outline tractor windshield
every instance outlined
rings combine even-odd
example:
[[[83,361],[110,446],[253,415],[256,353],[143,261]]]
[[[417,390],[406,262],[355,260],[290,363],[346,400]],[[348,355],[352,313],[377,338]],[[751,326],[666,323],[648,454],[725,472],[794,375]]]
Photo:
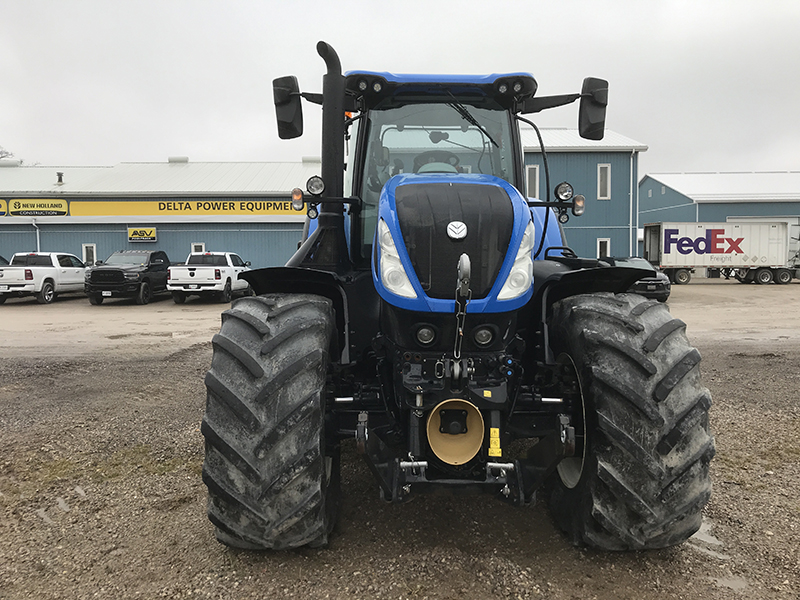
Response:
[[[377,222],[377,207],[381,190],[392,176],[402,173],[465,173],[493,175],[513,183],[514,169],[510,116],[507,111],[465,106],[454,99],[449,103],[411,104],[380,110],[371,110],[368,115],[367,143],[361,185],[362,210],[361,233],[364,256],[368,256]]]

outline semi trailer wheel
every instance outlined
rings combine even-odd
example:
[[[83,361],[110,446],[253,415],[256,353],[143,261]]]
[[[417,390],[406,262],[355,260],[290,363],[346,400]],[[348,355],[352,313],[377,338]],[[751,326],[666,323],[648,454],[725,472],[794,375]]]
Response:
[[[325,545],[335,522],[339,499],[339,446],[325,443],[325,388],[334,319],[331,301],[315,295],[275,294],[239,299],[223,313],[220,333],[214,336],[212,364],[206,376],[207,404],[201,427],[205,440],[203,479],[208,488],[207,514],[216,528],[216,538],[228,546],[250,549],[279,549]]]
[[[755,274],[755,281],[759,284],[767,284],[772,283],[773,279],[773,273],[771,269],[767,268],[759,268]]]
[[[781,284],[786,284],[791,282],[793,278],[792,273],[789,269],[780,269],[776,272],[775,279],[776,283]]]
[[[688,284],[691,280],[691,272],[687,269],[678,269],[674,271],[674,283],[680,285]]]
[[[564,362],[575,364],[584,403],[574,421],[582,424],[576,434],[585,436],[584,452],[576,458],[565,459],[550,480],[550,506],[553,517],[575,544],[586,544],[602,550],[636,550],[662,548],[681,543],[700,528],[702,509],[712,494],[708,467],[716,448],[707,423],[711,397],[701,383],[699,369],[700,355],[687,341],[684,322],[672,318],[665,305],[630,294],[594,294],[567,298],[555,304],[550,328],[554,349]]]

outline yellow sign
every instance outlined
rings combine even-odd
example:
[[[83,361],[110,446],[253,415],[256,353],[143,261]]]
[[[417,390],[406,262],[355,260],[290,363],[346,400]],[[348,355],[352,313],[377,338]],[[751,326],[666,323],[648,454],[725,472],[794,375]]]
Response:
[[[70,207],[70,215],[79,217],[90,216],[163,216],[222,215],[305,215],[305,207],[300,211],[293,210],[290,201],[266,200],[195,200],[189,201],[174,200],[164,201],[72,201]]]
[[[490,427],[490,446],[488,451],[488,455],[492,457],[502,457],[502,451],[500,443],[500,429],[496,428]]]
[[[0,216],[4,216],[6,213],[6,201],[4,200],[0,200]]]
[[[51,199],[13,199],[8,201],[8,214],[12,216],[66,216],[69,212],[69,205],[67,200]]]
[[[128,236],[129,242],[153,242],[157,241],[156,232],[156,228],[154,227],[147,228],[143,227],[139,227],[137,228],[128,228]]]

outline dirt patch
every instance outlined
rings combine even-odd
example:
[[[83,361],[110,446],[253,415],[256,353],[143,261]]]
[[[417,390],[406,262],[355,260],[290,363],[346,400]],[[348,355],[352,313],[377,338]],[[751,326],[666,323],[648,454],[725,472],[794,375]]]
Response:
[[[669,550],[623,554],[601,553],[573,547],[554,527],[542,502],[521,510],[485,497],[420,496],[402,507],[383,503],[370,473],[348,444],[343,457],[343,505],[337,531],[328,549],[281,552],[236,552],[217,543],[205,514],[206,493],[200,475],[204,447],[199,429],[205,402],[203,376],[211,360],[210,339],[219,327],[220,305],[195,302],[174,306],[169,299],[142,307],[123,302],[91,307],[85,299],[63,300],[48,306],[15,299],[0,307],[3,334],[0,347],[0,598],[350,598],[479,598],[614,599],[740,598],[795,599],[800,596],[800,403],[800,319],[778,318],[800,313],[800,284],[761,286],[699,280],[675,287],[669,304],[674,315],[687,322],[689,337],[702,353],[704,379],[714,398],[711,417],[718,453],[712,464],[714,491],[703,529],[687,543]]]

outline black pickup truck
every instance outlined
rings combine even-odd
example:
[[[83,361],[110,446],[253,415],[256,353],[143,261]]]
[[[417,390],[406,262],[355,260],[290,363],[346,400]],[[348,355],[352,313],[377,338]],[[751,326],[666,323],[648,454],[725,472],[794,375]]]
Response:
[[[148,251],[126,250],[115,252],[104,261],[98,261],[94,267],[86,271],[84,290],[92,305],[99,305],[107,298],[131,297],[136,299],[137,304],[147,304],[155,293],[166,292],[167,273],[171,262],[164,251]]]

